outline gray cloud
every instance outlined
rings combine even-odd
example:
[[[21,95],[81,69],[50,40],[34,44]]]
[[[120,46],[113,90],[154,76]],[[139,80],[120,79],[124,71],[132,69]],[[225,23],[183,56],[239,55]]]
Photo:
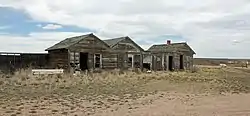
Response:
[[[246,14],[234,15],[232,15],[224,17],[214,20],[204,23],[197,23],[195,24],[204,28],[218,29],[227,30],[249,30],[250,28],[250,13]]]
[[[96,34],[102,38],[110,38],[120,36],[130,36],[146,49],[153,44],[159,43],[164,41],[164,38],[158,38],[165,35],[177,35],[182,37],[180,41],[187,41],[190,46],[197,52],[197,56],[202,57],[250,57],[250,50],[248,46],[250,41],[250,25],[249,21],[250,17],[250,0],[202,0],[204,1],[196,0],[159,0],[155,1],[143,0],[111,0],[107,1],[95,0],[73,0],[69,1],[65,0],[56,0],[52,1],[48,0],[38,0],[34,1],[26,0],[21,0],[17,1],[13,0],[1,0],[2,5],[11,7],[23,10],[29,14],[35,21],[39,21],[50,22],[63,25],[72,25],[97,30]],[[39,40],[38,36],[46,37],[50,35],[39,34],[35,35],[31,33],[30,37]],[[61,37],[58,32],[54,37]],[[52,39],[52,37],[48,37],[48,39]]]

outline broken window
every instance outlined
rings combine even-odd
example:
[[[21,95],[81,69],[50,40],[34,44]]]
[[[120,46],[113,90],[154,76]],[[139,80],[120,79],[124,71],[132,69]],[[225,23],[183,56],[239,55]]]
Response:
[[[95,68],[101,68],[101,54],[95,54],[95,60],[94,65],[95,63]]]
[[[136,68],[140,68],[140,66],[141,56],[137,54],[138,55],[134,55],[134,67]]]
[[[132,63],[132,57],[129,57],[128,59],[128,63]]]
[[[128,54],[128,66],[132,68],[133,68],[133,64],[134,66],[133,62],[134,62],[133,59],[134,61],[133,56],[132,54]]]

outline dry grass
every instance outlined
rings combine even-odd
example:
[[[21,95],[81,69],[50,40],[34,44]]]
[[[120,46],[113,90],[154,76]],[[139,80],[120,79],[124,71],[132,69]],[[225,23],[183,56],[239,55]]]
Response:
[[[195,71],[187,72],[154,72],[150,74],[146,73],[136,72],[126,72],[122,74],[117,71],[98,73],[91,75],[81,75],[77,76],[69,75],[62,75],[40,76],[34,76],[29,73],[31,71],[23,70],[19,71],[15,73],[15,75],[11,77],[4,75],[0,79],[1,95],[3,97],[10,99],[14,97],[21,98],[26,98],[39,97],[42,95],[47,95],[56,94],[62,96],[68,95],[85,96],[91,96],[93,99],[93,96],[107,96],[111,95],[122,96],[127,94],[131,94],[135,96],[141,93],[157,91],[159,89],[168,87],[176,85],[180,86],[192,83],[192,86],[198,86],[202,85],[207,86],[209,85],[209,89],[217,90],[227,92],[237,91],[238,92],[248,92],[250,79],[248,77],[250,73],[250,69],[230,68],[223,69],[215,68],[201,68],[195,67]],[[159,86],[159,82],[161,86],[158,88],[153,88],[154,90],[147,85],[155,85]]]
[[[219,68],[200,68],[196,67],[195,71],[189,72],[153,72],[149,74],[148,73],[134,72],[125,72],[121,74],[117,71],[97,73],[90,76],[84,75],[76,76],[68,75],[36,76],[30,75],[29,71],[23,70],[16,72],[14,76],[3,75],[0,79],[0,104],[2,111],[4,108],[7,114],[19,114],[25,109],[29,109],[28,114],[38,114],[43,113],[40,111],[46,110],[52,114],[67,114],[71,112],[75,112],[85,108],[87,113],[92,114],[99,109],[107,109],[113,106],[114,104],[119,105],[123,105],[132,100],[135,100],[149,95],[153,95],[158,92],[163,91],[173,91],[189,93],[228,93],[226,92],[236,93],[249,92],[250,88],[250,69],[230,68],[221,69]],[[52,105],[59,102],[61,109],[54,109],[50,107],[48,108],[46,104]],[[18,109],[11,110],[12,106],[18,107]],[[28,104],[38,104],[35,106],[31,106]],[[86,105],[90,103],[93,105]],[[25,102],[29,100],[29,103]],[[49,115],[48,113],[43,115]],[[17,111],[19,112],[12,112]]]

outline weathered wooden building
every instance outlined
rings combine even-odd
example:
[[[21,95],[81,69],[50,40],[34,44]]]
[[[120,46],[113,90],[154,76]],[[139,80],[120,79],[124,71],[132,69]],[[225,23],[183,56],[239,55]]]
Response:
[[[113,69],[117,68],[122,69],[146,68],[152,70],[174,70],[190,69],[193,65],[193,56],[195,53],[190,47],[187,43],[173,43],[171,44],[168,40],[168,44],[156,45],[151,46],[146,52],[128,36],[105,40],[102,40],[97,37],[93,33],[84,35],[68,38],[62,41],[47,49],[48,53],[49,64],[51,68],[76,69],[86,70],[93,69]]]
[[[92,34],[87,34],[85,35],[68,38],[62,41],[47,49],[49,56],[49,61],[51,68],[73,69],[74,69],[78,68],[82,70],[97,69],[102,69],[100,68],[106,69],[110,69],[117,68],[117,53],[109,47],[109,45],[104,42],[98,38],[98,37],[91,33]]]
[[[171,41],[168,41],[167,44],[155,45],[151,46],[147,51],[151,55],[147,55],[144,59],[144,64],[146,64],[150,65],[151,70],[171,70],[169,71],[176,70],[188,70],[192,68],[193,64],[193,56],[195,53],[191,48],[186,42],[180,43],[171,43]]]
[[[143,68],[143,56],[145,52],[144,49],[143,49],[130,38],[131,37],[125,36],[127,37],[121,37],[112,39],[104,40],[104,42],[108,44],[113,50],[118,52],[118,68],[126,69]]]

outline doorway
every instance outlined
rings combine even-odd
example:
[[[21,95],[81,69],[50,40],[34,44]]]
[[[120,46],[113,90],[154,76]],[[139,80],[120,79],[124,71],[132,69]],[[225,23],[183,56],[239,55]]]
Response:
[[[127,63],[129,64],[127,64],[129,68],[134,68],[134,55],[132,54],[128,54],[128,62]]]
[[[183,55],[180,55],[180,69],[183,70],[184,68]]]
[[[143,68],[147,70],[151,70],[151,64],[149,63],[143,63]]]
[[[168,69],[171,71],[173,71],[173,56],[169,56]]]
[[[80,69],[83,71],[88,69],[88,53],[80,53]]]

